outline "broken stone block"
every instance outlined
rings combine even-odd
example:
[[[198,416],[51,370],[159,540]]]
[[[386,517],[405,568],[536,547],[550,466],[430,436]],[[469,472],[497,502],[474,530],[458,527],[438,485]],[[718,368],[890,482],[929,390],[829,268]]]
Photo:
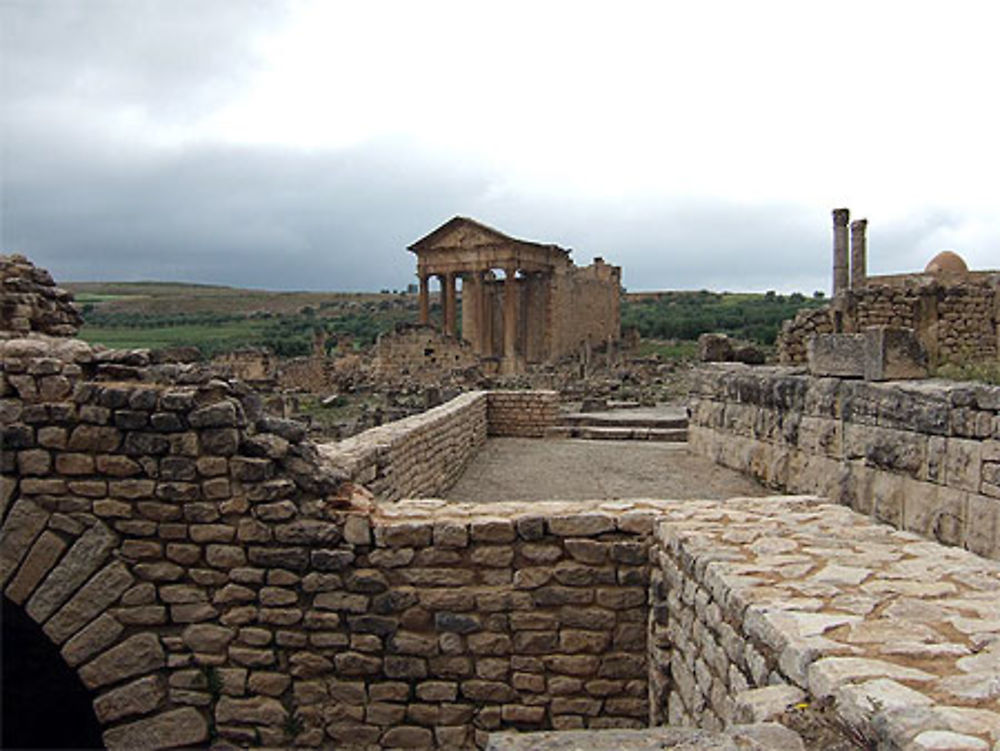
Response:
[[[706,333],[699,336],[698,340],[699,354],[699,360],[703,362],[727,362],[733,360],[733,346],[727,335],[723,334],[710,333]]]
[[[928,358],[926,350],[918,339],[914,330],[909,328],[882,326],[865,328],[864,336],[864,376],[867,381],[878,381],[908,379],[921,379],[928,377]]]
[[[847,378],[862,378],[865,374],[865,334],[818,334],[809,338],[807,342],[807,360],[810,374],[819,377],[833,376]]]

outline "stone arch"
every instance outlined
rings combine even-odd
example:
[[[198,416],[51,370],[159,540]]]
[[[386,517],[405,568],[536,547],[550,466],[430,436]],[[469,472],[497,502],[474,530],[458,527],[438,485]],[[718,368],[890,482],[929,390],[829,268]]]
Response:
[[[166,654],[159,635],[116,618],[111,609],[138,583],[131,566],[121,558],[119,535],[93,515],[56,513],[17,495],[0,528],[0,580],[5,598],[37,625],[91,697],[94,717],[103,730],[103,743],[110,748],[161,748],[201,742],[208,737],[207,722],[195,708],[181,708],[150,717],[145,716],[165,706],[168,692],[162,670],[166,665]]]

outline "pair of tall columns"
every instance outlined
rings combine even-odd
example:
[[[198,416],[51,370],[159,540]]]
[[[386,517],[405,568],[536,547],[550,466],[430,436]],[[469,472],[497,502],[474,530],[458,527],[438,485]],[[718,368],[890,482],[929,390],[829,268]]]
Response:
[[[843,208],[833,210],[833,230],[834,236],[833,259],[833,292],[834,296],[850,288],[859,289],[865,286],[867,277],[866,258],[866,233],[867,219],[861,219],[850,223],[850,251],[848,237],[849,209]]]
[[[446,273],[437,275],[441,282],[442,328],[443,333],[450,335],[456,335],[457,314],[456,295],[456,273]],[[426,325],[430,324],[429,281],[431,275],[420,275],[419,280],[419,319],[421,324]]]

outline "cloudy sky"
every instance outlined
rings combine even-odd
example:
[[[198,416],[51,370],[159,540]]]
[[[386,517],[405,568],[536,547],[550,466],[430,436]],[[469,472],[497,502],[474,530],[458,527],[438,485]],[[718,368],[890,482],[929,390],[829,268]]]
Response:
[[[1000,44],[1000,7],[991,2],[745,2],[616,2],[376,0],[0,0],[2,251],[25,253],[63,280],[171,279],[282,289],[354,290],[401,287],[413,280],[413,258],[404,247],[456,214],[471,216],[515,236],[572,247],[578,264],[600,255],[623,266],[628,289],[829,290],[830,209],[844,205],[869,219],[870,269],[874,274],[917,270],[939,249],[957,249],[973,268],[1000,268]]]

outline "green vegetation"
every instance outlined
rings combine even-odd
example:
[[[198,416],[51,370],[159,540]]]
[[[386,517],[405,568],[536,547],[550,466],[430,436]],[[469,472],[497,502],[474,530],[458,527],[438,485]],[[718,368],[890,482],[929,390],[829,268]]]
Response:
[[[797,292],[784,296],[771,291],[763,294],[745,293],[717,293],[704,290],[695,292],[679,291],[627,296],[622,305],[622,329],[637,328],[642,338],[671,339],[693,341],[702,333],[714,332],[725,333],[733,337],[767,345],[774,344],[782,321],[791,318],[802,308],[817,307],[826,303],[820,292],[809,298]]]
[[[186,345],[197,346],[207,357],[248,346],[268,347],[281,357],[301,356],[311,353],[315,332],[326,331],[328,349],[349,339],[353,347],[371,345],[380,333],[392,329],[399,321],[414,320],[416,303],[413,297],[325,293],[276,293],[249,291],[242,297],[233,294],[239,290],[201,286],[152,283],[88,285],[76,295],[86,322],[80,335],[89,342],[117,348],[157,348]],[[152,294],[132,294],[138,288],[144,288]]]
[[[940,378],[959,381],[977,381],[989,384],[1000,385],[1000,362],[994,361],[973,361],[956,364],[949,363],[939,366],[934,370],[933,375]]]
[[[328,349],[349,341],[354,348],[370,345],[380,333],[390,330],[399,322],[417,320],[417,302],[415,294],[395,293],[272,292],[205,285],[152,282],[72,283],[64,285],[75,293],[86,322],[80,336],[89,342],[118,348],[198,346],[206,357],[248,346],[265,346],[284,358],[311,353],[315,331],[326,331]],[[682,292],[625,295],[622,306],[622,328],[636,327],[644,340],[640,354],[658,354],[667,361],[694,357],[694,342],[701,333],[717,331],[764,345],[773,344],[782,320],[792,317],[799,309],[824,304],[820,292],[809,298],[801,294]]]
[[[644,339],[640,343],[637,354],[641,357],[652,357],[656,356],[663,361],[683,361],[696,359],[698,354],[698,344],[694,341],[688,341]]]

